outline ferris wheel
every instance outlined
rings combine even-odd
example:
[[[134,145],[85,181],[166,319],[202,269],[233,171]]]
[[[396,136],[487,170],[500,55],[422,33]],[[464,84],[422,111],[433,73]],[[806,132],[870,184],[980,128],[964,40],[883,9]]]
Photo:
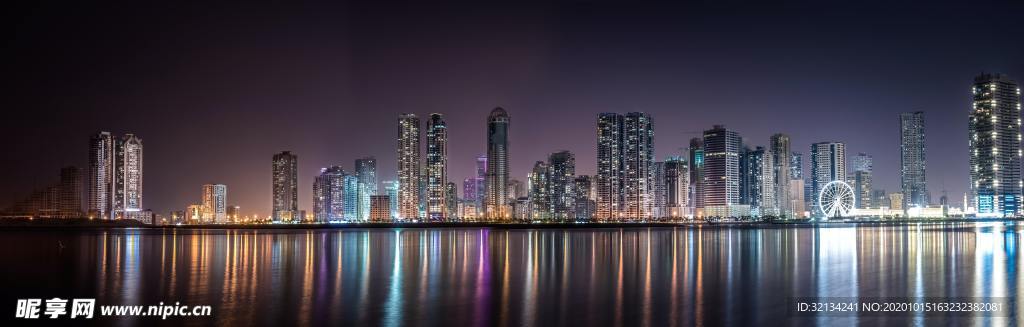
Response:
[[[844,182],[836,180],[828,183],[823,187],[818,196],[819,207],[826,218],[836,218],[848,216],[854,207],[854,192],[851,186]]]

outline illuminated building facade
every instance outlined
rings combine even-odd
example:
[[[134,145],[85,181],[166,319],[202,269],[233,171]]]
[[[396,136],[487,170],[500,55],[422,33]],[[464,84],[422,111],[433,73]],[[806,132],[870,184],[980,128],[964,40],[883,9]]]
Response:
[[[320,174],[314,179],[313,194],[313,208],[314,220],[318,222],[339,221],[343,219],[344,205],[344,179],[346,172],[339,166],[334,166],[327,168],[322,168]]]
[[[427,125],[426,135],[427,139],[426,166],[426,210],[427,218],[432,221],[444,221],[448,216],[448,193],[446,189],[448,185],[447,176],[447,126],[441,114],[434,113],[430,115]]]
[[[670,157],[664,163],[664,180],[666,217],[675,218],[687,217],[691,214],[688,206],[689,190],[690,187],[688,166],[684,159],[677,157]]]
[[[715,125],[712,129],[704,131],[703,138],[703,191],[703,213],[705,217],[737,217],[749,214],[749,206],[740,203],[740,186],[741,182],[740,161],[740,149],[742,140],[737,132],[726,129],[723,125]]]
[[[273,156],[272,173],[272,219],[276,222],[288,222],[301,220],[298,209],[298,175],[297,156],[288,151],[284,151]]]
[[[530,212],[529,216],[531,220],[546,220],[550,218],[549,176],[549,165],[543,161],[536,161],[532,170],[529,174],[528,179],[528,195],[530,207]]]
[[[218,223],[220,224],[228,222],[227,207],[226,201],[227,197],[227,189],[226,185],[220,184],[204,184],[202,190],[203,223]]]
[[[923,208],[928,206],[930,201],[927,191],[926,183],[925,136],[923,111],[901,113],[899,117],[900,125],[900,142],[901,184],[904,197],[904,208],[916,207]]]
[[[810,155],[811,163],[811,200],[813,204],[810,210],[813,217],[820,217],[822,214],[818,207],[817,199],[820,192],[825,185],[833,181],[846,181],[847,173],[845,144],[840,142],[819,142],[811,145]]]
[[[508,202],[509,162],[509,128],[510,118],[508,114],[503,108],[497,107],[490,112],[487,121],[487,150],[484,207],[485,218],[493,220],[507,220],[511,218],[511,209]]]
[[[860,153],[852,158],[852,162],[853,174],[851,179],[851,185],[854,190],[856,208],[861,209],[866,209],[876,205],[872,200],[872,191],[873,157],[864,153]]]
[[[973,107],[969,116],[969,129],[970,173],[972,200],[979,216],[1016,216],[1020,211],[1022,191],[1021,164],[1021,91],[1018,84],[1005,75],[997,74],[983,74],[976,77],[973,86]]]
[[[575,157],[570,151],[560,151],[549,155],[548,162],[547,185],[548,203],[549,207],[550,219],[562,221],[574,220],[573,210],[575,209]]]
[[[794,213],[790,205],[792,196],[790,191],[791,173],[791,144],[790,137],[785,134],[778,133],[771,136],[770,141],[770,153],[772,157],[773,172],[775,200],[775,207],[779,210],[778,215],[786,217],[793,217]]]
[[[420,179],[420,125],[419,118],[413,114],[403,114],[399,116],[398,141],[397,151],[398,155],[398,218],[404,220],[413,220],[418,218],[419,214],[420,191],[419,187]]]
[[[378,189],[376,173],[377,163],[376,159],[371,156],[362,158],[355,159],[355,174],[359,182],[358,191],[359,205],[357,215],[361,220],[365,220],[369,219],[370,213],[370,197],[378,194]]]

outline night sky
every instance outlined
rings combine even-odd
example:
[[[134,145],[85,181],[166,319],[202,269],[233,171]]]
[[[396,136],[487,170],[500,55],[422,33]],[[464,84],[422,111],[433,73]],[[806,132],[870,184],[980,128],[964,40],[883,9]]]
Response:
[[[523,180],[533,163],[558,150],[569,150],[577,154],[577,174],[595,173],[597,113],[643,111],[653,115],[657,158],[679,154],[690,138],[718,123],[738,131],[750,146],[766,145],[772,132],[790,133],[795,151],[807,153],[813,141],[846,141],[849,156],[863,151],[874,156],[876,188],[899,191],[899,111],[926,111],[927,183],[935,202],[945,188],[956,205],[968,185],[967,122],[973,77],[982,72],[1000,72],[1024,82],[1024,4],[969,1],[956,5],[914,5],[890,1],[826,6],[815,3],[777,2],[752,6],[729,0],[717,5],[688,5],[618,1],[580,1],[538,4],[351,4],[151,4],[71,1],[34,3],[22,8],[6,8],[4,118],[0,122],[6,156],[1,162],[0,206],[6,206],[37,188],[56,182],[61,165],[86,166],[89,135],[101,130],[139,135],[145,144],[144,206],[162,214],[199,201],[202,183],[228,184],[228,203],[242,206],[244,214],[269,214],[271,156],[286,149],[299,155],[300,208],[310,210],[312,181],[319,168],[338,164],[351,171],[356,157],[377,156],[379,180],[395,179],[397,114],[445,113],[449,128],[449,177],[458,184],[473,173],[474,156],[484,152],[486,114],[497,105],[511,113],[511,177]]]

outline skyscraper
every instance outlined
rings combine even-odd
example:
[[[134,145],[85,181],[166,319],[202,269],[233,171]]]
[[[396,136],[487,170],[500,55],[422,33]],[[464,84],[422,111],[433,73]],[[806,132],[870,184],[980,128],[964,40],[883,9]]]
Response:
[[[418,218],[420,195],[419,189],[420,177],[420,125],[418,117],[413,114],[400,114],[398,122],[398,145],[397,149],[398,155],[398,199],[399,209],[398,218],[404,220],[413,220]]]
[[[595,177],[597,206],[594,220],[609,221],[619,219],[624,200],[621,183],[623,165],[622,160],[623,142],[622,131],[624,117],[616,113],[602,113],[598,115],[597,128],[597,173]]]
[[[547,179],[548,185],[547,189],[550,218],[556,220],[565,221],[574,219],[575,197],[575,157],[570,151],[560,151],[549,155],[548,162],[548,175]]]
[[[690,185],[689,180],[689,173],[687,164],[682,158],[676,157],[670,157],[664,163],[664,168],[665,206],[667,217],[676,218],[686,217],[690,214],[688,206],[689,189]]]
[[[143,148],[141,139],[133,134],[126,134],[116,142],[114,156],[114,175],[112,188],[113,200],[111,217],[137,219],[143,208],[143,198],[142,194],[143,184]]]
[[[793,217],[794,214],[790,205],[791,201],[790,186],[792,172],[790,167],[792,159],[791,154],[790,138],[788,135],[779,133],[771,136],[770,143],[770,151],[773,159],[774,177],[775,207],[779,210],[778,214],[787,217]]]
[[[442,221],[446,219],[448,215],[448,210],[447,193],[446,188],[448,183],[447,178],[447,126],[441,114],[434,113],[430,115],[430,118],[427,124],[427,143],[426,164],[427,174],[426,178],[427,214],[428,219],[435,221]]]
[[[399,194],[400,185],[398,181],[389,181],[391,180],[383,182],[385,193],[387,195],[389,203],[390,215],[391,219],[398,219],[400,216],[400,206],[398,194]]]
[[[978,216],[1015,216],[1020,211],[1022,191],[1021,164],[1021,91],[1017,83],[1004,74],[983,74],[976,77],[973,86],[973,107],[969,116],[969,136],[971,192]]]
[[[699,216],[703,215],[702,211],[704,207],[704,186],[703,181],[704,177],[704,161],[703,138],[691,138],[688,150],[689,160],[689,164],[690,202],[693,214]]]
[[[802,153],[796,152],[792,152],[790,162],[790,176],[791,180],[804,180],[803,171],[803,159]]]
[[[220,184],[204,184],[202,190],[203,221],[206,223],[227,223],[227,205],[226,203],[227,189],[226,185]]]
[[[90,139],[87,194],[88,214],[92,217],[104,219],[110,218],[112,198],[112,191],[114,171],[114,145],[113,136],[108,132],[99,132]]]
[[[322,168],[320,173],[316,178],[314,182],[314,217],[317,222],[339,221],[343,220],[344,204],[344,177],[347,173],[339,166],[333,166],[328,168]]]
[[[575,210],[574,208],[575,219],[578,221],[591,221],[596,205],[596,204],[593,200],[594,197],[591,191],[592,189],[592,177],[585,175],[579,175],[574,180],[574,192],[575,198],[574,202]]]
[[[925,140],[923,111],[901,113],[899,117],[900,123],[900,141],[901,182],[905,203],[904,208],[909,208],[914,206],[927,207],[929,203],[926,185],[925,162]]]
[[[528,182],[528,195],[530,203],[530,220],[546,220],[550,219],[550,215],[549,178],[548,174],[549,170],[548,164],[543,161],[536,161],[529,175]]]
[[[851,179],[853,183],[855,202],[857,208],[865,209],[874,206],[872,199],[872,182],[873,160],[870,155],[864,153],[860,153],[853,157],[853,175]]]
[[[715,125],[712,129],[704,131],[703,138],[703,200],[704,216],[711,217],[737,217],[749,214],[749,206],[740,205],[740,153],[741,139],[738,133],[727,129],[721,125]]]
[[[746,178],[749,189],[748,197],[750,209],[753,216],[773,216],[778,215],[777,204],[775,197],[776,184],[774,180],[775,173],[775,169],[773,165],[775,161],[772,156],[772,152],[762,147],[758,146],[753,150],[748,152],[746,156],[747,159],[746,172],[742,174]]]
[[[477,214],[480,215],[484,209],[484,199],[486,195],[485,189],[486,185],[487,159],[487,155],[481,155],[476,158],[476,177],[475,175],[476,183],[476,196],[472,199],[475,199],[476,203]]]
[[[652,216],[656,218],[668,217],[666,204],[667,200],[667,194],[665,168],[666,164],[664,161],[655,161],[652,166],[652,190],[651,194],[652,204]]]
[[[359,179],[357,176],[350,174],[343,174],[341,178],[342,184],[342,219],[346,221],[361,221],[365,220],[360,215],[359,209],[361,204],[360,201],[360,184]]]
[[[819,208],[818,199],[818,195],[825,185],[833,181],[845,181],[847,175],[845,149],[845,144],[840,142],[819,142],[811,145],[811,193],[813,204],[811,211],[813,217],[822,217],[823,214]]]
[[[299,216],[298,207],[298,175],[297,156],[288,151],[284,151],[273,156],[272,173],[272,191],[273,195],[272,204],[272,216],[274,221],[279,222],[284,222],[297,221],[303,218]]]
[[[445,187],[445,191],[446,219],[463,218],[459,215],[458,206],[459,200],[458,195],[457,188],[456,184],[452,182],[448,182]]]
[[[357,215],[363,220],[368,220],[370,215],[370,208],[371,204],[370,197],[378,194],[378,188],[376,174],[376,159],[373,156],[361,158],[355,160],[355,174],[359,182],[358,199],[359,197],[359,206]]]
[[[648,114],[640,112],[630,112],[625,115],[623,122],[623,161],[622,188],[624,204],[623,218],[634,220],[645,220],[651,218],[653,206],[653,180],[652,169],[654,162],[653,123],[651,118]]]
[[[509,139],[508,134],[510,118],[507,112],[498,106],[490,112],[487,121],[487,167],[485,193],[485,217],[492,220],[506,220],[511,218],[511,211],[508,202],[507,186],[509,179]]]

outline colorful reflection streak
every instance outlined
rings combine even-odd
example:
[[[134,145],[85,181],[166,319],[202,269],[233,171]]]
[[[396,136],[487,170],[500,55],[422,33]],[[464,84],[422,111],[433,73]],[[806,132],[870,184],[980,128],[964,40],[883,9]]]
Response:
[[[5,265],[1,279],[14,282],[4,290],[9,304],[17,298],[94,297],[99,304],[154,304],[160,302],[215,306],[213,321],[179,318],[172,323],[260,325],[306,325],[328,323],[395,326],[425,323],[460,326],[585,325],[650,326],[709,324],[875,324],[894,325],[943,323],[945,318],[905,317],[789,317],[785,305],[789,296],[878,297],[1017,297],[1024,275],[1017,256],[1022,225],[998,223],[973,223],[843,228],[701,228],[525,230],[484,229],[242,230],[99,230],[59,232],[33,230],[0,232],[0,254]],[[954,321],[982,325],[1015,325],[1015,317],[978,317]]]

